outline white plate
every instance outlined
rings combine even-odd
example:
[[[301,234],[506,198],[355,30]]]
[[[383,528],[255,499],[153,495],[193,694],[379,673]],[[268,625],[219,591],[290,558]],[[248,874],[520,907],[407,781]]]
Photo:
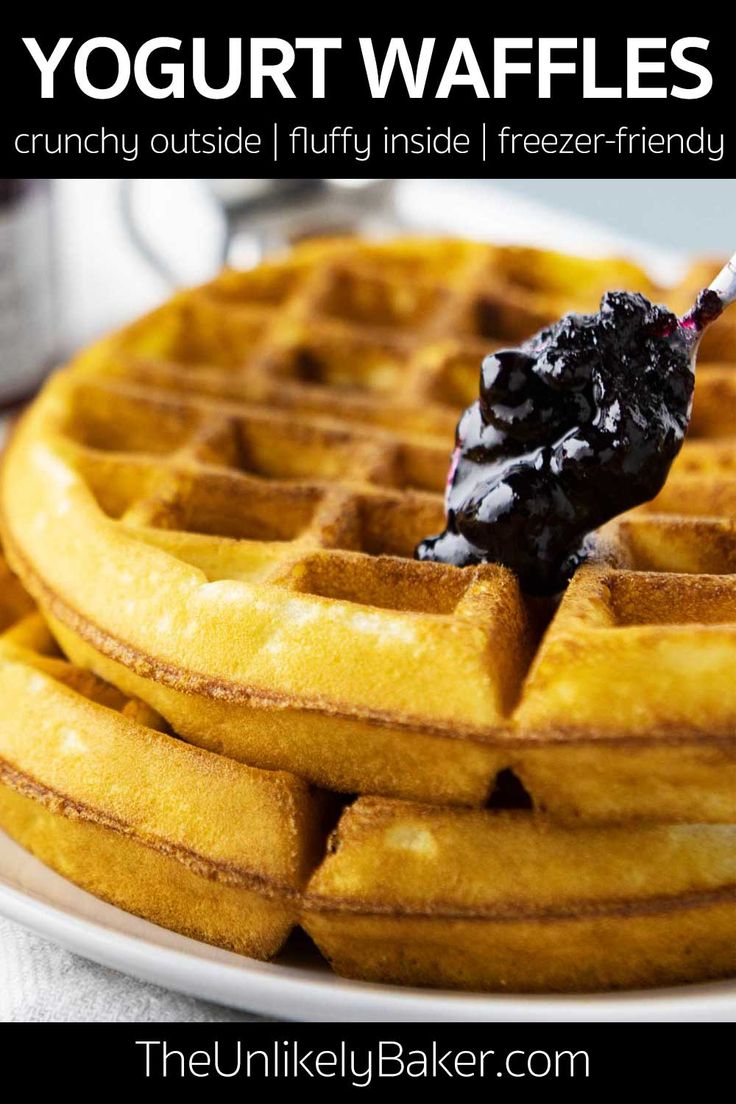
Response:
[[[177,935],[102,902],[61,878],[0,832],[0,913],[92,960],[140,978],[205,999],[283,1019],[342,1021],[529,1021],[671,1020],[736,1021],[736,981],[634,993],[565,997],[463,994],[437,990],[418,990],[348,981],[333,975],[306,945],[296,946],[274,963],[262,963]]]

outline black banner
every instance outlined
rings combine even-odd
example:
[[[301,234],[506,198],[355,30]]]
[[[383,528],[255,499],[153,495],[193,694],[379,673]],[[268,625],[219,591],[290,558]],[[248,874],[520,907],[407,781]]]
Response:
[[[442,21],[366,15],[354,20],[260,15],[258,19],[232,14],[213,29],[178,14],[137,23],[102,14],[82,31],[78,20],[31,19],[3,35],[1,152],[4,176],[257,176],[632,177],[727,177],[736,174],[736,139],[733,106],[732,31],[712,27],[708,8],[693,12],[687,20],[647,21],[629,7],[617,14],[606,8],[595,25],[561,14],[552,22],[530,16],[496,18],[491,10],[482,23],[448,13]]]
[[[54,1025],[14,1025],[3,1032],[5,1077],[21,1076],[34,1091],[113,1087],[116,1093],[188,1089],[207,1099],[220,1094],[247,1100],[250,1090],[270,1090],[295,1096],[306,1091],[328,1100],[354,1093],[367,1098],[396,1089],[448,1093],[454,1098],[506,1100],[536,1098],[592,1099],[593,1092],[662,1092],[673,1087],[680,1093],[712,1087],[720,1091],[731,1081],[731,1032],[727,1025],[689,1024],[652,1025],[542,1024],[373,1025],[248,1023],[211,1025],[181,1024]]]

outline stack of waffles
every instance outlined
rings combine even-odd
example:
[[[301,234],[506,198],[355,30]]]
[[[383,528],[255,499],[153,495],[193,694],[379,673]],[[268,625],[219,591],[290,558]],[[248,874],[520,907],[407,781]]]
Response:
[[[300,924],[337,971],[350,976],[408,984],[541,991],[651,985],[736,972],[736,329],[726,317],[713,327],[701,350],[691,433],[661,495],[602,530],[595,559],[580,569],[559,602],[528,601],[511,572],[494,564],[463,569],[412,559],[417,541],[443,528],[443,489],[458,413],[477,396],[479,363],[488,350],[517,342],[567,310],[594,310],[603,291],[626,287],[683,310],[719,265],[696,264],[681,287],[664,292],[628,262],[442,240],[312,242],[252,271],[226,273],[85,351],[52,379],[18,425],[3,463],[0,504],[7,567],[0,577],[0,826],[47,863],[93,893],[167,927],[256,957],[273,957]]]

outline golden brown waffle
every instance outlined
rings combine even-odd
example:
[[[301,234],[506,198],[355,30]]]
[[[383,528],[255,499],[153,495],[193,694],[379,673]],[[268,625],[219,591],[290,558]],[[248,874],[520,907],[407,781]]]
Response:
[[[564,826],[532,813],[453,810],[362,797],[346,812],[332,840],[329,854],[308,885],[302,923],[336,969],[347,976],[405,984],[519,991],[585,990],[704,979],[736,970],[736,826]]]
[[[520,775],[539,805],[567,818],[582,814],[597,819],[736,821],[736,770],[734,766],[736,702],[733,674],[736,657],[736,578],[730,576],[660,573],[587,566],[578,571],[563,598],[526,681],[524,695],[513,720],[530,745],[522,753]]]
[[[155,708],[186,740],[262,768],[289,770],[330,789],[459,804],[483,804],[501,770],[514,769],[538,805],[559,816],[736,820],[736,725],[722,678],[733,652],[726,581],[712,581],[707,627],[695,620],[683,572],[729,573],[733,561],[732,520],[736,508],[730,471],[729,366],[700,367],[693,434],[658,500],[613,526],[600,554],[612,572],[631,572],[641,595],[650,584],[640,571],[666,574],[672,623],[664,628],[641,607],[649,642],[678,635],[682,700],[670,709],[673,667],[652,668],[640,681],[650,699],[637,698],[644,649],[629,650],[640,629],[598,598],[574,607],[589,568],[566,597],[524,684],[547,610],[528,609],[510,572],[492,565],[464,570],[410,559],[416,541],[441,527],[443,479],[458,410],[476,395],[479,359],[488,348],[513,341],[568,308],[593,309],[604,288],[627,286],[659,296],[642,272],[623,261],[594,261],[459,242],[398,242],[380,245],[344,241],[309,245],[249,273],[227,273],[209,286],[179,295],[162,309],[84,353],[49,385],[18,429],[3,470],[1,503],[8,554],[70,657]],[[696,654],[721,617],[719,665],[704,676]],[[621,651],[621,692],[607,676],[608,657]],[[576,633],[588,663],[572,664]]]
[[[296,920],[300,892],[322,846],[322,803],[301,781],[284,774],[269,774],[192,747],[168,734],[165,723],[153,710],[63,659],[45,625],[0,558],[0,816],[0,826],[50,866],[97,896],[179,932],[257,957],[270,957],[280,948]]]
[[[472,989],[569,990],[663,983],[716,976],[736,968],[736,828],[729,826],[564,827],[535,812],[459,811],[363,797],[346,809],[326,849],[322,822],[336,811],[290,776],[254,770],[175,740],[152,709],[63,658],[30,601],[0,560],[0,785],[0,826],[58,872],[104,899],[174,930],[258,957],[273,956],[298,920],[340,973],[377,980]]]

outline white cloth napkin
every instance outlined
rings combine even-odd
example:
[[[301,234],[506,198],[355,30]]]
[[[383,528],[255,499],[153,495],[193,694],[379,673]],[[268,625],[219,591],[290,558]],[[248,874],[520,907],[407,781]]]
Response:
[[[116,971],[94,964],[35,935],[16,924],[0,917],[0,1022],[248,1022],[259,1018],[248,1013],[231,1010],[128,977]]]

